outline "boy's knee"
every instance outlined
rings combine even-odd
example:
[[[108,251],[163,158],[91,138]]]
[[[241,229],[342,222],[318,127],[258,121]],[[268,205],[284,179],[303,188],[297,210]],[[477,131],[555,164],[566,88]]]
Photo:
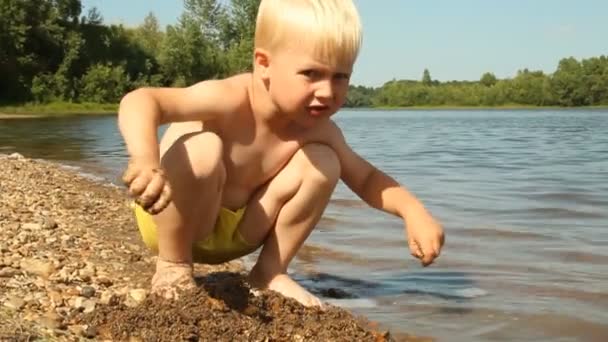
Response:
[[[199,181],[204,181],[210,178],[217,179],[222,183],[226,176],[226,171],[222,162],[223,143],[220,137],[214,133],[206,132],[197,132],[184,135],[175,141],[163,158],[163,167],[170,169],[179,168],[178,172],[183,176],[190,176],[192,180]],[[187,167],[183,167],[185,162]],[[184,173],[190,173],[186,175]]]
[[[302,147],[300,151],[307,164],[305,175],[306,178],[324,184],[335,185],[340,178],[341,170],[339,159],[335,151],[330,147],[324,144],[312,143]]]

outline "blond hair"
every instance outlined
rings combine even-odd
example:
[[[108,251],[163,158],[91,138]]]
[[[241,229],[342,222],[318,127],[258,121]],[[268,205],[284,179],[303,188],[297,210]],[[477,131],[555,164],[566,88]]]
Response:
[[[262,0],[258,11],[255,38],[255,47],[266,49],[272,53],[289,46],[302,46],[311,47],[314,56],[320,60],[333,66],[354,64],[360,49],[362,37],[362,30],[359,15],[355,6],[351,0]]]

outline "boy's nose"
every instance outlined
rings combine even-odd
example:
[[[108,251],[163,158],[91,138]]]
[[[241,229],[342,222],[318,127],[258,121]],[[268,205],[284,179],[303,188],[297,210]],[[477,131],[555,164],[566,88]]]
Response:
[[[323,81],[319,82],[318,86],[315,92],[315,96],[320,99],[333,99],[334,93],[333,87],[331,81]]]

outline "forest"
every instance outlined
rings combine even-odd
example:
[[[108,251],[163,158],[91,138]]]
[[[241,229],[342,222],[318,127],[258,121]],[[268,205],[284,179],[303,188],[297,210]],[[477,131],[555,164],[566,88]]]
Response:
[[[0,106],[30,103],[42,104],[55,102],[108,104],[115,103],[128,91],[143,86],[187,86],[206,79],[218,78],[250,70],[256,14],[260,0],[184,0],[184,11],[176,22],[163,28],[154,13],[149,13],[140,25],[131,27],[121,24],[107,24],[98,9],[92,8],[84,13],[81,0],[0,0]],[[346,107],[375,107],[508,106],[552,106],[571,107],[608,105],[608,58],[604,56],[578,60],[572,57],[562,57],[555,71],[551,74],[523,68],[512,78],[498,79],[490,70],[475,81],[433,81],[430,70],[424,69],[419,80],[390,80],[377,88],[351,84]]]

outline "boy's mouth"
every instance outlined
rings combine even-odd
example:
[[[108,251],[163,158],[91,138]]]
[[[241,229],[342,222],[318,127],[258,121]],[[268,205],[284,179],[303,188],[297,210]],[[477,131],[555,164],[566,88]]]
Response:
[[[314,105],[308,107],[309,114],[312,116],[320,116],[324,114],[329,108],[329,106],[319,105]]]

